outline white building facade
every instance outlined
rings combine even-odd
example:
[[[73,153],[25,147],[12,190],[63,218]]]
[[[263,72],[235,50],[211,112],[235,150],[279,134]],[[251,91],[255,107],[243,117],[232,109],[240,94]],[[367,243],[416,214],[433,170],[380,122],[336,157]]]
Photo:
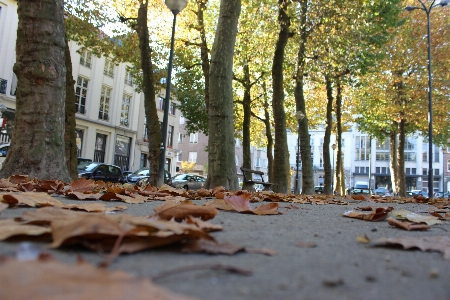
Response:
[[[390,149],[389,140],[381,141],[371,137],[367,134],[358,131],[357,125],[353,124],[348,131],[342,133],[342,150],[346,188],[351,188],[357,180],[369,182],[372,190],[382,186],[392,190],[390,168]],[[428,145],[422,136],[417,134],[406,137],[405,154],[405,163],[406,185],[407,190],[419,190],[428,191],[428,163],[429,156]],[[323,125],[316,130],[310,130],[311,145],[314,174],[314,185],[324,184],[323,145],[325,129]],[[447,192],[449,188],[443,173],[450,165],[444,159],[445,151],[433,144],[433,190]],[[295,183],[296,167],[297,134],[288,131],[288,144],[290,155],[290,164],[293,175],[291,184]],[[331,145],[336,143],[336,137],[332,134],[330,145],[330,154],[332,158],[332,169],[336,169],[335,165],[337,150],[332,150]],[[301,162],[299,168],[299,180],[301,188]]]
[[[148,166],[148,139],[145,128],[144,97],[142,93],[136,93],[128,63],[121,63],[116,65],[107,57],[98,57],[71,40],[69,46],[72,63],[72,74],[75,81],[76,130],[77,136],[78,156],[91,159],[95,161],[118,165],[124,170],[134,170]],[[16,1],[0,0],[0,107],[6,107],[3,112],[4,122],[1,133],[5,143],[12,130],[16,105],[15,93],[17,86],[17,79],[13,71],[15,56],[16,33],[18,21]],[[180,115],[171,100],[169,112],[168,137],[166,156],[166,169],[174,175],[176,164],[172,160],[176,157],[177,147],[175,136],[178,136]],[[166,92],[163,90],[155,97],[158,110],[158,118],[162,121],[163,113],[162,100]]]

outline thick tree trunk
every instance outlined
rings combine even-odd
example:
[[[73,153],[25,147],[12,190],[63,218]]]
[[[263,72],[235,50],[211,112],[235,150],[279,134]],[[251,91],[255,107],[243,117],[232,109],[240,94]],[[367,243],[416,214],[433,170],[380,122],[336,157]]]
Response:
[[[16,45],[16,56],[17,60],[14,66],[14,72],[18,78],[18,84],[16,96],[16,114],[14,124],[14,132],[7,158],[0,173],[0,177],[6,177],[16,174],[24,174],[41,179],[57,179],[67,182],[71,180],[67,167],[65,156],[64,133],[66,75],[65,58],[65,39],[63,1],[49,0],[32,0],[28,1],[18,0],[18,12],[19,20]]]
[[[68,171],[70,176],[74,180],[78,178],[78,168],[77,170],[78,162],[77,158],[78,156],[78,151],[76,143],[76,120],[75,115],[76,111],[75,102],[75,88],[74,90],[75,81],[72,74],[72,65],[69,47],[68,46],[68,42],[66,37],[65,42],[66,45],[65,50],[66,80],[65,117],[65,133],[64,137],[65,143],[65,151]]]
[[[290,19],[285,10],[287,6],[287,2],[283,0],[279,0],[278,19],[280,29],[274,55],[272,69],[273,97],[272,104],[275,136],[274,159],[272,172],[277,175],[273,177],[273,191],[281,193],[287,193],[288,183],[286,165],[287,167],[286,158],[287,141],[286,128],[286,118],[284,106],[284,88],[283,65],[285,58],[285,50],[290,34],[289,28],[290,24]]]
[[[391,131],[389,134],[390,150],[390,164],[391,182],[392,188],[394,193],[398,193],[398,188],[399,184],[398,179],[398,167],[397,152],[398,144],[396,132]]]
[[[208,162],[208,175],[206,186],[208,188],[219,186],[224,186],[226,189],[235,190],[239,189],[235,160],[235,146],[233,112],[233,91],[232,87],[233,73],[233,62],[234,48],[236,39],[238,22],[241,8],[241,0],[221,0],[219,18],[211,56],[210,77],[210,102],[208,114],[209,128],[208,151],[209,149]]]
[[[325,79],[327,96],[327,100],[326,121],[327,124],[325,129],[323,149],[324,168],[325,174],[324,180],[325,188],[324,190],[325,194],[330,194],[333,192],[332,189],[333,172],[331,163],[330,154],[330,143],[332,128],[332,118],[333,100],[334,102],[333,96],[333,92],[331,79],[329,75],[325,75]]]
[[[404,118],[401,118],[400,122],[398,124],[399,139],[398,144],[397,154],[398,174],[398,181],[397,192],[399,196],[406,197],[406,186],[405,163],[405,157],[404,153],[405,147],[405,141],[406,135],[405,130],[406,122]]]
[[[148,141],[149,155],[148,159],[150,164],[150,185],[154,186],[158,186],[158,176],[161,140],[161,129],[157,113],[153,74],[153,68],[151,58],[151,49],[149,45],[149,34],[147,20],[148,0],[142,1],[141,2],[138,13],[137,26],[136,30],[139,37],[139,45],[141,57],[141,64],[143,76],[142,90],[144,94],[144,105],[146,120],[146,124],[148,135]]]
[[[300,22],[299,26],[300,34],[299,49],[297,55],[297,60],[296,83],[294,92],[296,103],[296,110],[302,112],[306,116],[299,123],[300,148],[302,164],[302,194],[307,194],[309,195],[314,194],[314,180],[313,165],[311,157],[311,151],[308,119],[306,113],[306,109],[304,93],[304,71],[306,63],[305,56],[306,58],[306,47],[308,34],[306,28],[308,8],[307,0],[300,1],[301,6],[300,11]]]

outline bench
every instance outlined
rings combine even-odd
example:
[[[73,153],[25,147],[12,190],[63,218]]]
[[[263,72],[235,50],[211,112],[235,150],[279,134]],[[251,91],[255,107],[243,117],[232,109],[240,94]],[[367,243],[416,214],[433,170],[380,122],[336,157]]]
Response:
[[[260,184],[264,186],[264,191],[268,191],[271,190],[271,185],[272,187],[273,183],[265,182],[263,177],[264,173],[264,172],[249,169],[241,167],[240,169],[241,169],[243,176],[243,180],[244,184],[252,184],[250,185],[256,184]],[[253,178],[253,174],[260,177],[260,180],[254,180]]]

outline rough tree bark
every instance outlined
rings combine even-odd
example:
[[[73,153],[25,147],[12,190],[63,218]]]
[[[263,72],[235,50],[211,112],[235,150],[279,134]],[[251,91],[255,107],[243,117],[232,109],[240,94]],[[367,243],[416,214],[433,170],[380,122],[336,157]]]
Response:
[[[13,70],[18,78],[18,84],[16,96],[16,114],[14,124],[15,128],[7,158],[0,173],[0,177],[6,177],[16,174],[24,174],[41,179],[57,179],[67,182],[71,180],[66,163],[64,137],[66,73],[65,60],[65,41],[63,0],[32,0],[26,1],[18,0],[18,12],[19,20],[16,45],[16,62]]]
[[[299,28],[300,34],[299,49],[297,55],[297,65],[295,89],[294,93],[296,102],[296,110],[301,112],[306,116],[299,123],[300,148],[302,164],[302,194],[310,195],[314,193],[313,162],[312,164],[308,118],[307,119],[304,91],[304,72],[306,64],[306,47],[308,35],[307,26],[308,1],[306,0],[299,1],[301,6],[300,11],[300,19]]]
[[[72,65],[70,53],[67,38],[65,38],[65,54],[66,76],[65,120],[65,133],[64,137],[65,145],[65,151],[68,171],[70,176],[74,180],[78,178],[78,168],[77,170],[78,162],[78,151],[76,143],[76,120],[75,115],[76,111],[75,102],[75,88],[74,90],[75,81],[72,75]]]
[[[236,168],[234,151],[235,147],[233,112],[233,93],[232,89],[233,71],[233,62],[234,48],[236,40],[238,22],[241,9],[241,0],[221,0],[219,18],[211,56],[210,75],[210,103],[208,113],[209,130],[208,149],[208,176],[206,184],[206,188],[211,188],[217,186],[224,186],[226,189],[235,190],[239,189]]]
[[[158,186],[158,177],[161,137],[161,129],[158,118],[155,97],[155,93],[153,73],[153,68],[151,58],[151,49],[149,45],[149,35],[147,19],[148,4],[148,0],[140,1],[140,6],[138,12],[136,31],[139,37],[139,46],[141,57],[141,64],[143,76],[142,90],[144,94],[144,107],[146,119],[146,124],[148,135],[148,141],[149,155],[148,159],[150,164],[150,177],[149,184],[153,186]]]
[[[389,133],[390,151],[390,165],[391,181],[393,192],[396,193],[398,192],[398,187],[399,183],[398,180],[399,176],[398,174],[397,151],[398,145],[397,136],[396,132],[392,131]]]
[[[333,92],[332,83],[331,79],[329,75],[325,75],[326,90],[327,96],[326,125],[324,137],[323,152],[324,165],[324,169],[325,173],[324,178],[325,189],[324,190],[325,194],[332,194],[332,180],[334,180],[333,176],[334,176],[331,164],[330,153],[330,143],[332,128],[332,118],[333,100],[334,102],[333,96]]]
[[[274,55],[272,68],[273,96],[272,104],[274,121],[275,142],[274,153],[274,159],[272,169],[274,175],[273,178],[273,191],[281,193],[287,193],[288,185],[288,173],[286,159],[287,144],[286,125],[286,118],[284,106],[284,88],[283,65],[285,58],[285,50],[288,40],[292,36],[289,29],[290,25],[290,19],[285,10],[287,9],[288,2],[283,0],[278,0],[278,21],[280,29]]]
[[[341,146],[342,136],[341,112],[342,104],[342,89],[340,79],[337,79],[336,82],[336,137],[337,145],[336,150],[337,148],[336,155],[336,184],[335,189],[339,194],[344,195],[345,193],[345,185],[343,184],[345,181],[343,176],[344,174],[343,170],[342,153],[342,144]]]
[[[398,171],[397,169],[398,179],[397,192],[399,196],[406,197],[406,185],[405,162],[405,152],[404,154],[406,135],[405,130],[406,122],[404,118],[401,118],[398,124],[398,142],[397,155],[397,159]]]

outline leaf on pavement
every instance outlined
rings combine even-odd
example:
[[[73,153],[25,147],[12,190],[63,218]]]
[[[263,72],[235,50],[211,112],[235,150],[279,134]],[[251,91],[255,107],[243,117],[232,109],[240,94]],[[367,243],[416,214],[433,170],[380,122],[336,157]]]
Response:
[[[37,188],[36,190],[40,192],[55,193],[61,193],[63,190],[65,186],[64,182],[63,182],[60,180],[42,180],[37,184]]]
[[[171,202],[167,202],[159,206],[154,209],[157,216],[164,220],[169,220],[174,219],[178,221],[181,221],[189,216],[200,218],[204,221],[210,220],[215,217],[218,213],[217,209],[213,207],[209,206],[199,206],[192,204],[179,204]]]
[[[4,219],[0,221],[0,240],[4,240],[12,237],[23,236],[36,236],[49,235],[51,231],[49,227],[45,227],[33,225],[22,224],[11,219]]]
[[[0,181],[0,188],[1,190],[14,191],[18,191],[17,186],[17,184],[11,182],[3,178],[1,178]]]
[[[73,192],[67,192],[65,195],[65,196],[73,199],[82,200],[99,200],[102,195],[101,193],[91,193]]]
[[[89,212],[102,212],[111,211],[122,210],[127,209],[127,206],[119,206],[108,208],[103,204],[101,203],[86,203],[82,204],[67,204],[61,207],[64,209],[75,210],[81,210]]]
[[[425,230],[427,230],[431,228],[429,225],[421,223],[414,223],[405,221],[401,221],[391,217],[389,217],[388,219],[387,217],[387,222],[392,226],[410,231]]]
[[[31,180],[28,175],[13,175],[9,178],[9,182],[13,184],[18,184],[26,182],[31,181]]]
[[[2,202],[7,203],[11,206],[12,205],[26,205],[32,207],[52,206],[59,207],[63,206],[62,202],[52,197],[46,193],[40,192],[22,192],[24,193],[7,194],[3,196]]]
[[[356,240],[360,243],[364,243],[365,244],[370,243],[370,239],[368,238],[366,234],[363,236],[356,236]]]
[[[239,212],[251,212],[252,210],[250,203],[251,193],[245,192],[247,193],[234,194],[236,195],[229,196],[225,195],[224,199],[225,203],[229,204],[235,210]]]
[[[225,202],[223,199],[213,199],[215,200],[208,201],[202,205],[205,206],[211,206],[216,208],[216,209],[229,211],[234,210],[233,207],[226,203]]]
[[[115,300],[124,299],[148,299],[181,300],[194,299],[173,293],[152,283],[149,279],[139,278],[122,271],[111,271],[104,268],[99,268],[84,262],[79,262],[74,265],[69,265],[48,259],[46,260],[25,261],[9,260],[5,261],[0,269],[0,299],[6,300],[27,299],[54,299],[61,298],[84,299],[98,299],[100,294],[103,299]]]
[[[264,204],[260,206],[253,210],[251,211],[254,213],[258,215],[274,215],[281,214],[277,211],[278,209],[278,203],[273,202],[275,203]]]
[[[406,210],[400,209],[402,210],[395,210],[391,212],[391,216],[392,215],[398,218],[406,219],[412,222],[419,223],[425,223],[428,225],[432,225],[439,224],[443,223],[436,217],[432,216],[426,216],[420,215]]]
[[[81,178],[76,180],[72,182],[71,187],[71,191],[74,192],[81,192],[79,193],[89,192],[93,190],[94,184],[94,180],[92,179],[87,179],[83,177]]]
[[[428,213],[432,214],[431,215],[439,219],[439,220],[443,220],[450,221],[450,214],[446,213],[443,215],[441,215],[441,213],[436,211],[432,211]]]
[[[394,238],[381,238],[374,241],[373,244],[375,246],[380,246],[399,245],[406,249],[418,248],[422,251],[436,251],[440,252],[444,255],[444,259],[450,260],[450,236],[449,235],[445,236],[433,236],[413,237],[409,236]]]
[[[221,254],[232,255],[236,253],[241,251],[245,251],[245,247],[243,247],[233,243],[226,243],[228,242],[221,243],[214,241],[200,239],[185,245],[182,249],[182,253],[200,253],[217,254]]]
[[[390,207],[385,208],[381,207],[378,207],[373,211],[369,213],[365,213],[353,211],[348,211],[343,214],[345,217],[361,219],[369,221],[380,221],[386,219],[388,213],[394,208]]]
[[[192,224],[208,232],[216,231],[220,231],[224,229],[223,228],[221,225],[218,225],[203,221],[201,219],[192,217],[193,216],[189,216],[183,221],[187,224]]]

